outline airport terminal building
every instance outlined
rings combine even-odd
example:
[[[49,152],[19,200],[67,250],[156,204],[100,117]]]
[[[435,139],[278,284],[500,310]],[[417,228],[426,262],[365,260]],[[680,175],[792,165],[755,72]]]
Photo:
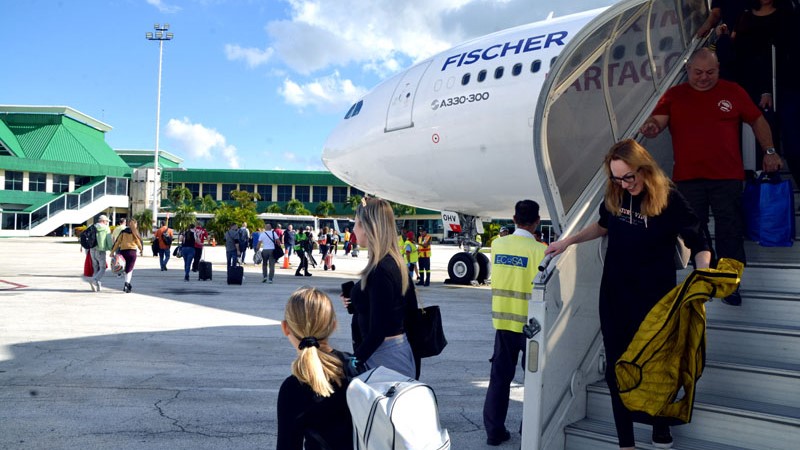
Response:
[[[37,236],[71,234],[72,227],[91,222],[101,213],[108,215],[115,224],[117,217],[129,217],[152,207],[154,180],[154,150],[113,150],[105,141],[105,133],[111,130],[111,126],[71,108],[62,106],[0,106],[0,236]],[[321,201],[333,203],[335,216],[351,216],[352,212],[346,204],[347,197],[365,194],[325,171],[246,170],[226,169],[194,169],[181,167],[182,159],[166,151],[159,151],[160,189],[160,210],[171,207],[167,194],[176,187],[186,187],[195,198],[209,195],[216,201],[230,201],[230,193],[239,190],[261,194],[256,211],[263,212],[269,205],[277,204],[282,208],[293,199],[300,200],[312,214]],[[442,228],[436,211],[420,210],[418,215],[404,218],[431,228],[434,233]]]

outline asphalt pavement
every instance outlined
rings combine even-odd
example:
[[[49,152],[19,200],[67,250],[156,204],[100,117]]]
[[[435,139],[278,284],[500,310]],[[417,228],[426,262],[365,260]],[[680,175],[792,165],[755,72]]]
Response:
[[[288,295],[299,286],[310,285],[325,290],[335,303],[340,325],[333,339],[334,347],[350,351],[350,319],[338,298],[341,283],[356,278],[366,264],[366,252],[353,259],[340,249],[334,260],[336,271],[312,269],[313,277],[294,277],[294,269],[277,268],[274,284],[262,283],[260,266],[246,265],[243,286],[226,285],[224,247],[206,247],[206,258],[214,264],[213,280],[200,282],[194,272],[190,282],[183,282],[183,260],[172,257],[165,273],[148,247],[137,261],[130,295],[122,292],[123,279],[107,271],[101,292],[93,292],[80,276],[85,256],[75,238],[0,238],[0,436],[0,449],[275,449],[277,392],[281,382],[288,376],[295,352],[281,332],[279,324]],[[490,289],[444,285],[448,261],[458,247],[440,245],[432,247],[432,286],[418,288],[419,296],[426,305],[440,305],[448,346],[440,356],[423,359],[421,380],[434,387],[438,400],[442,425],[449,430],[453,449],[486,449],[482,413],[494,335],[490,317]],[[518,432],[522,413],[522,372],[518,369],[506,427]],[[520,436],[514,431],[511,440],[499,448],[520,448]]]

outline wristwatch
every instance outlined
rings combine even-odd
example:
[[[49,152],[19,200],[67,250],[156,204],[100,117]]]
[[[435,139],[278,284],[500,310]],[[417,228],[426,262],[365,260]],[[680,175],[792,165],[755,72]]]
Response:
[[[770,147],[766,149],[765,152],[766,155],[771,155],[776,154],[776,150],[774,147]]]

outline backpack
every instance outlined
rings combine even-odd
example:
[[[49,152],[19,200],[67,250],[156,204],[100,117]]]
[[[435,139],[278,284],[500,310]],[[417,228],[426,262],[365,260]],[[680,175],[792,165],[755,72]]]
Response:
[[[91,225],[82,232],[80,236],[80,243],[83,248],[88,250],[97,246],[97,229],[95,225]]]
[[[450,439],[447,430],[442,428],[439,421],[438,405],[433,389],[429,386],[385,367],[379,366],[352,379],[348,386],[346,396],[353,422],[354,432],[354,448],[361,450],[402,450],[406,449],[427,450],[450,450]]]
[[[169,234],[169,229],[167,228],[160,236],[163,241],[167,247],[171,247],[173,240],[173,236]]]
[[[194,247],[195,245],[195,234],[193,230],[189,229],[184,234],[184,241],[183,246],[188,247]]]

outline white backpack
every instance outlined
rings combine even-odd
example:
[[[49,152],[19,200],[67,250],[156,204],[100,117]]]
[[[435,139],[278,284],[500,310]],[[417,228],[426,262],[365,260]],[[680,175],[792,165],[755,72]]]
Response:
[[[381,366],[366,372],[351,380],[346,395],[354,426],[354,448],[361,450],[450,450],[450,441],[448,431],[440,426],[437,400],[433,389],[427,385],[390,369]]]

